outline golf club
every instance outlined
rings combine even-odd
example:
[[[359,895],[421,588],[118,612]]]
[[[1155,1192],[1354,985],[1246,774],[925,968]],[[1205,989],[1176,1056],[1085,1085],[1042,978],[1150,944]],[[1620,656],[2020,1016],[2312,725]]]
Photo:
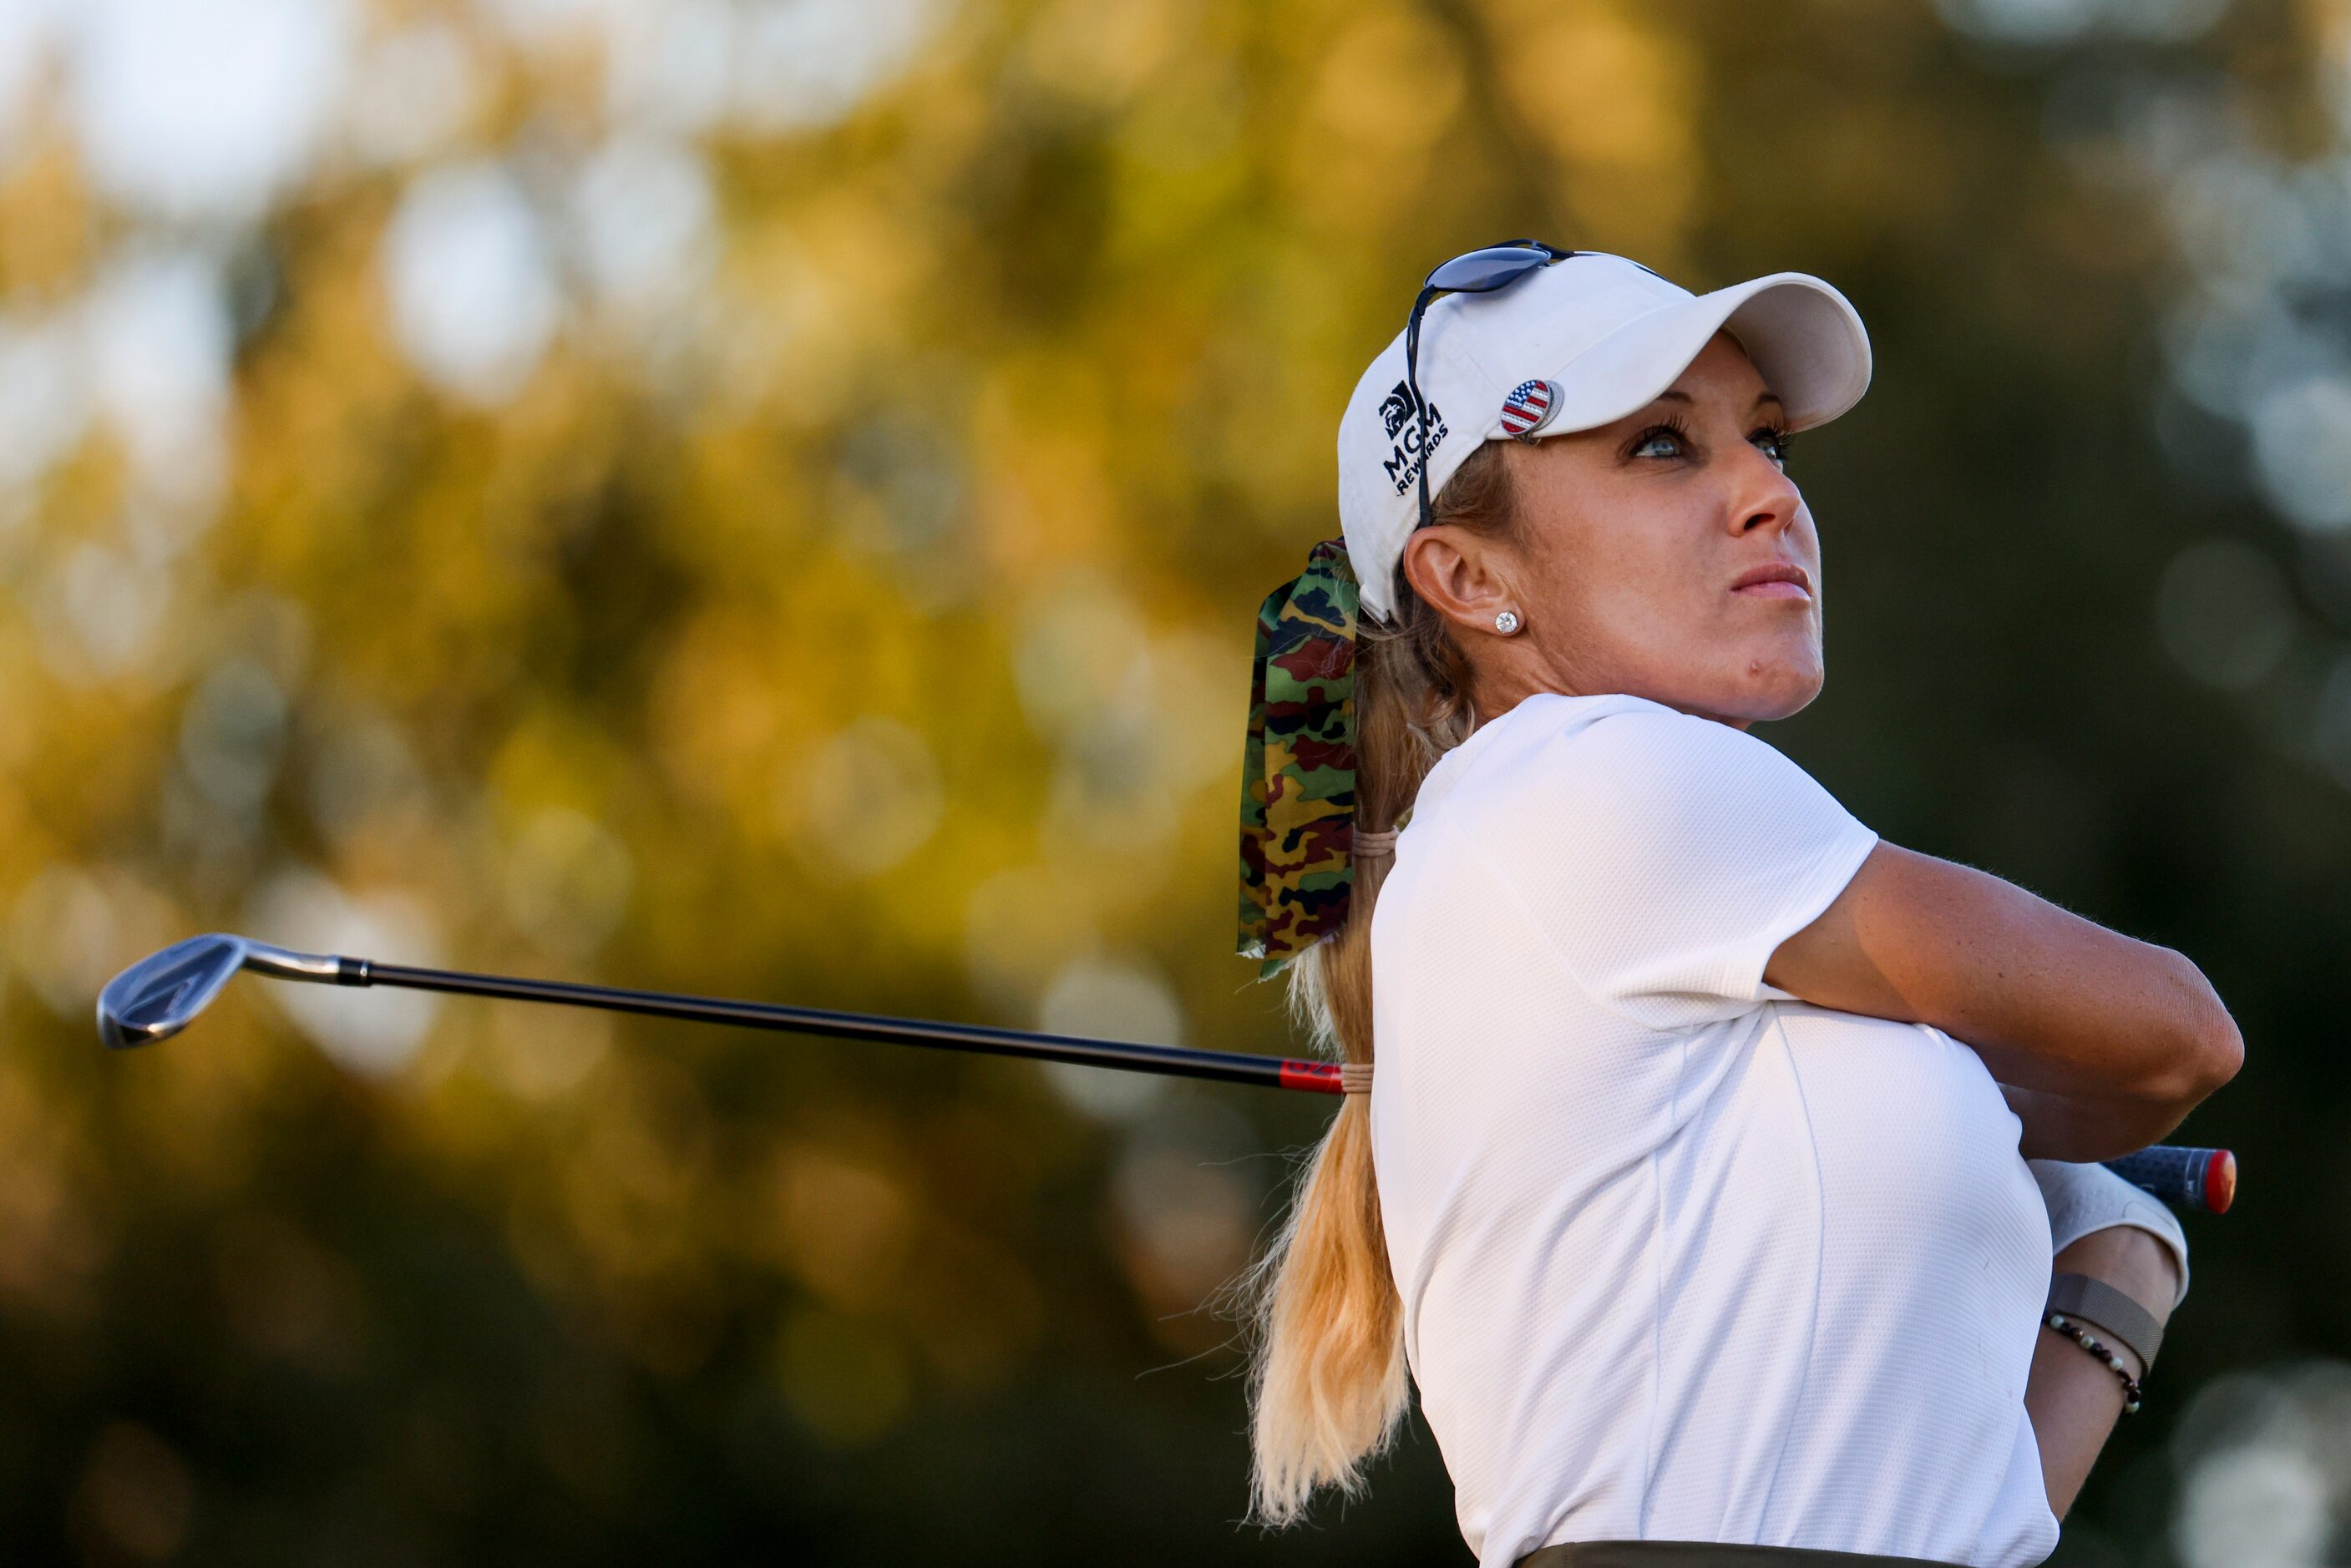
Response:
[[[154,1044],[185,1030],[237,972],[247,970],[281,980],[357,987],[380,986],[593,1008],[663,1018],[1059,1062],[1330,1095],[1345,1092],[1339,1064],[820,1010],[716,998],[378,963],[365,958],[298,952],[230,934],[215,933],[183,940],[132,964],[106,983],[97,1002],[97,1023],[102,1044],[118,1050]],[[2108,1164],[2116,1173],[2168,1202],[2217,1213],[2226,1210],[2234,1195],[2235,1160],[2230,1151],[2158,1146]]]
[[[932,1047],[1336,1095],[1343,1092],[1340,1066],[1334,1064],[776,1005],[732,1000],[384,964],[360,958],[297,952],[233,935],[217,933],[183,940],[133,964],[108,982],[99,996],[97,1012],[99,1039],[111,1049],[126,1049],[162,1041],[186,1028],[238,971],[248,969],[274,978],[346,986],[381,986],[586,1007],[700,1023]]]

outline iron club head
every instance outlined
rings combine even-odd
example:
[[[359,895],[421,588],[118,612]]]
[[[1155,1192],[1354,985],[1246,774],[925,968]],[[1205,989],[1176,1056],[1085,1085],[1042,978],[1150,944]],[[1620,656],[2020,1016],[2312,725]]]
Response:
[[[101,1042],[110,1048],[122,1049],[151,1044],[181,1032],[243,967],[247,945],[242,938],[216,933],[183,940],[131,965],[108,982],[98,998],[97,1019]]]
[[[340,977],[343,961],[334,957],[298,953],[230,934],[214,933],[182,940],[131,965],[105,984],[97,1002],[97,1023],[101,1043],[112,1049],[128,1049],[165,1039],[186,1028],[239,971],[249,967],[281,978],[333,981]]]

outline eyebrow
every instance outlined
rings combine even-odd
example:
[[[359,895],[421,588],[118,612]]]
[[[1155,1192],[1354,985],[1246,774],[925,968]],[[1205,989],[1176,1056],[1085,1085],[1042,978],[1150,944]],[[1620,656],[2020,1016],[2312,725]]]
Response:
[[[1654,400],[1670,400],[1690,405],[1695,400],[1687,394],[1674,388],[1659,393]],[[1759,407],[1767,402],[1785,408],[1780,397],[1767,389],[1759,396],[1754,404]]]

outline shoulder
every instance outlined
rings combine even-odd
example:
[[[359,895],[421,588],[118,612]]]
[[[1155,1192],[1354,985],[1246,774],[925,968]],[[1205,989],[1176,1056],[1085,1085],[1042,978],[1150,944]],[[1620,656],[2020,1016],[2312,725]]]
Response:
[[[1811,781],[1779,751],[1752,734],[1638,697],[1614,695],[1600,698],[1532,697],[1494,722],[1464,747],[1463,765],[1446,803],[1465,819],[1497,812],[1555,809],[1570,802],[1594,808],[1612,802],[1651,808],[1719,797],[1717,791],[1759,774]]]
[[[1635,697],[1531,699],[1465,743],[1454,777],[1433,773],[1413,818],[1434,830],[1421,838],[1431,850],[1447,839],[1511,881],[1568,877],[1646,885],[1668,867],[1773,864],[1809,846],[1867,833],[1829,793],[1777,749],[1752,734]]]
[[[1555,767],[1595,777],[1622,774],[1645,784],[1698,777],[1722,767],[1792,765],[1775,748],[1750,733],[1713,720],[1694,716],[1645,699],[1621,696],[1607,698],[1582,723],[1553,734],[1545,756]]]

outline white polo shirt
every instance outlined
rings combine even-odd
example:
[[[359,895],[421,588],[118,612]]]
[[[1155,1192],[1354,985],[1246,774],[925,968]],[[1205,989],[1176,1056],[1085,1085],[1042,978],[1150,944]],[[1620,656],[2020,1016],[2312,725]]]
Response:
[[[1540,695],[1487,723],[1439,763],[1423,786],[1373,917],[1376,1074],[1370,1116],[1380,1199],[1420,1402],[1455,1483],[1460,1528],[1485,1568],[1558,1542],[1648,1539],[1792,1545],[2011,1568],[2041,1563],[2058,1540],[2023,1397],[2052,1259],[2045,1205],[2018,1148],[2020,1125],[1976,1054],[1936,1031],[1809,1007],[1762,981],[1770,954],[1833,902],[1877,840],[1807,775],[1761,739],[1635,698]]]

